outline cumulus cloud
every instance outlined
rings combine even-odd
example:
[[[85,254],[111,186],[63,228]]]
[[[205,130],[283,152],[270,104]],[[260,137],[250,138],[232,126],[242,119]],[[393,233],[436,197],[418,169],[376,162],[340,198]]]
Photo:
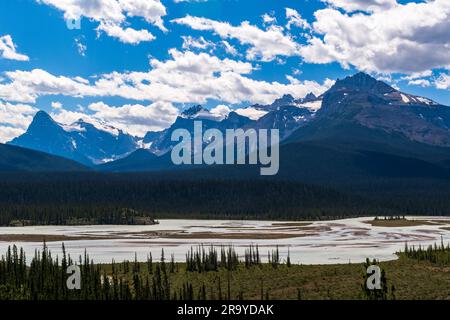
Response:
[[[19,102],[30,103],[34,103],[37,97],[44,95],[48,95],[65,94],[76,97],[82,97],[86,95],[95,95],[97,91],[94,87],[90,86],[88,80],[79,77],[75,78],[71,78],[62,76],[55,76],[41,69],[35,69],[31,71],[14,71],[6,72],[5,76],[11,81],[7,83],[0,82],[0,99]]]
[[[136,30],[132,28],[126,27],[128,28],[122,28],[121,26],[114,24],[101,22],[96,31],[101,31],[105,32],[108,36],[114,37],[120,40],[121,42],[129,44],[138,44],[144,41],[151,41],[155,39],[155,38],[151,33],[144,29],[140,30]]]
[[[255,68],[251,63],[233,60],[227,58],[221,59],[207,53],[181,52],[173,48],[169,51],[171,58],[165,61],[154,59],[150,61],[151,69],[147,72],[116,72],[100,75],[92,82],[80,77],[57,76],[40,69],[35,69],[31,71],[14,71],[5,73],[6,79],[0,83],[0,99],[19,102],[34,102],[39,96],[60,95],[75,97],[101,97],[115,96],[134,100],[158,102],[185,103],[205,103],[209,99],[221,101],[225,103],[235,104],[244,102],[257,103],[269,103],[283,94],[291,94],[296,97],[302,97],[311,91],[318,95],[329,87],[329,81],[322,84],[312,81],[300,81],[288,83],[270,82],[249,78]]]
[[[31,122],[35,113],[38,111],[35,107],[29,105],[23,104],[17,104],[5,103],[0,101],[0,143],[4,143],[9,141],[13,138],[25,132],[27,127]]]
[[[276,17],[272,14],[271,14],[266,13],[261,16],[261,17],[263,21],[263,23],[267,25],[269,24],[273,24],[277,22],[277,21]]]
[[[408,83],[408,85],[412,85],[424,87],[429,87],[431,84],[429,80],[425,79],[416,79],[414,80],[410,80]]]
[[[178,109],[168,102],[156,102],[148,105],[134,104],[129,104],[117,107],[118,106],[110,106],[102,102],[89,104],[88,109],[94,113],[92,117],[99,119],[115,127],[123,130],[137,136],[144,136],[149,130],[156,131],[161,130],[167,127],[174,122],[179,113]]]
[[[365,11],[369,12],[386,9],[389,9],[397,5],[397,0],[354,0],[350,1],[346,0],[321,0],[335,7],[344,9],[344,10],[349,12],[358,11]]]
[[[204,37],[200,37],[196,38],[191,36],[182,36],[183,42],[182,48],[187,50],[194,49],[200,49],[204,50],[210,48],[215,48],[215,44],[211,41],[205,40],[205,38]]]
[[[237,39],[241,44],[250,46],[246,53],[247,60],[260,60],[268,62],[273,60],[278,56],[293,56],[298,55],[299,45],[288,35],[284,34],[282,28],[274,25],[268,27],[267,30],[263,30],[251,24],[247,21],[242,22],[239,26],[234,26],[226,22],[222,22],[200,17],[196,17],[188,15],[186,17],[172,20],[175,23],[188,26],[194,30],[209,31],[213,32],[223,39]]]
[[[437,89],[449,89],[450,87],[450,76],[449,74],[441,73],[434,83]]]
[[[55,109],[62,109],[62,104],[59,102],[52,102],[51,105],[52,108]]]
[[[289,31],[293,25],[294,26],[304,29],[309,29],[310,27],[309,23],[304,19],[301,16],[299,12],[294,9],[288,8],[285,9],[286,13],[287,22],[286,27]]]
[[[83,44],[83,43],[81,38],[77,38],[75,40],[75,44],[78,52],[82,57],[86,57],[87,45]]]
[[[56,109],[51,112],[51,116],[58,122],[67,125],[72,124],[80,119],[86,122],[91,123],[97,127],[113,127],[133,135],[142,137],[149,131],[157,131],[166,128],[174,122],[180,111],[170,103],[162,102],[153,103],[148,105],[136,104],[128,104],[120,106],[111,106],[101,101],[87,105],[86,111],[74,111],[63,109]]]
[[[239,54],[238,50],[232,45],[227,41],[225,40],[223,40],[222,43],[225,49],[226,53],[227,53],[233,56],[238,56]]]
[[[361,70],[372,72],[412,74],[438,68],[445,68],[450,66],[450,57],[449,53],[450,41],[450,2],[446,0],[434,0],[418,3],[411,2],[403,5],[390,1],[330,1],[334,4],[347,3],[359,4],[380,3],[389,4],[371,12],[360,12],[350,13],[331,8],[316,11],[313,26],[315,36],[310,39],[308,44],[301,48],[301,54],[306,62],[315,63],[327,63],[336,61],[346,68],[352,65]],[[349,10],[357,9],[364,10],[369,10],[367,5],[356,8],[343,7]]]
[[[0,58],[1,58],[20,61],[29,61],[29,57],[23,54],[18,53],[16,50],[16,46],[13,41],[11,36],[9,35],[5,35],[0,37]]]
[[[219,119],[223,119],[228,116],[228,114],[232,111],[230,107],[226,105],[218,105],[210,110],[210,113],[217,117]]]
[[[109,36],[114,37],[125,43],[133,44],[137,44],[143,41],[152,41],[155,37],[146,29],[139,30],[129,27],[125,27],[128,17],[139,17],[143,19],[148,23],[154,25],[163,31],[167,31],[164,25],[162,17],[166,16],[166,9],[160,0],[92,0],[88,1],[84,0],[36,0],[37,2],[52,6],[64,12],[64,17],[66,20],[77,19],[81,17],[85,17],[98,23],[97,32],[104,32]]]

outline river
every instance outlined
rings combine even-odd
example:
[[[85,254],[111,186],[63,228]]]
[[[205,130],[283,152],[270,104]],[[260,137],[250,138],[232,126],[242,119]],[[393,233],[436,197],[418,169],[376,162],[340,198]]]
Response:
[[[116,263],[125,259],[133,260],[136,254],[139,261],[146,261],[148,253],[152,252],[153,259],[158,261],[163,247],[167,260],[173,253],[176,261],[185,261],[185,254],[193,246],[225,246],[232,245],[240,255],[251,244],[258,245],[264,262],[267,252],[279,247],[281,258],[285,259],[289,250],[292,263],[306,264],[326,264],[363,262],[366,258],[375,258],[382,261],[396,259],[395,252],[403,249],[406,241],[410,246],[427,245],[441,242],[441,236],[445,243],[450,242],[450,217],[411,217],[407,219],[416,221],[416,225],[396,227],[390,226],[372,226],[369,222],[374,218],[366,217],[339,220],[306,222],[272,221],[190,220],[160,220],[158,225],[144,226],[41,226],[19,227],[0,227],[0,254],[4,254],[8,246],[14,244],[24,248],[29,262],[36,249],[42,249],[42,238],[47,238],[47,245],[54,255],[61,255],[61,245],[64,241],[67,252],[76,258],[86,250],[95,263],[108,263],[115,259]]]

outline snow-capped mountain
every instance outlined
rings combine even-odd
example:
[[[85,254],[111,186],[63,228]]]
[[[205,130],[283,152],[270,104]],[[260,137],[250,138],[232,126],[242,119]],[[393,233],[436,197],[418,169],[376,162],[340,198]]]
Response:
[[[275,110],[268,113],[260,118],[255,122],[251,125],[246,126],[246,128],[263,129],[279,129],[280,139],[283,140],[289,136],[292,132],[304,125],[314,118],[315,113],[307,108],[300,108],[295,106],[291,106],[282,106]]]
[[[429,99],[400,92],[387,84],[364,73],[357,73],[356,75],[337,81],[323,96],[322,106],[315,116],[321,119],[327,119],[335,124],[342,120],[351,121],[368,128],[378,129],[391,133],[401,134],[411,140],[422,143],[444,147],[450,147],[450,108],[439,104]]]
[[[172,131],[181,128],[186,129],[193,134],[195,120],[202,120],[203,130],[214,128],[223,132],[227,129],[280,129],[280,137],[285,144],[290,142],[322,139],[335,140],[336,136],[343,134],[341,139],[350,145],[355,144],[354,139],[365,139],[383,144],[386,139],[384,134],[395,135],[406,140],[431,146],[450,147],[450,108],[426,98],[404,93],[364,73],[359,73],[353,76],[337,81],[328,91],[318,97],[311,93],[301,99],[296,99],[290,95],[285,95],[268,105],[254,105],[219,115],[199,105],[184,110],[170,127],[161,131],[150,131],[142,138],[134,137],[106,124],[91,123],[81,119],[70,125],[64,125],[56,122],[46,113],[42,111],[36,114],[26,133],[12,140],[9,144],[36,150],[68,158],[89,165],[105,163],[125,158],[137,150],[141,150],[138,156],[134,155],[134,164],[140,159],[163,155],[170,151],[177,142],[171,142]],[[367,137],[351,136],[349,128],[362,128]],[[140,149],[145,149],[154,155],[148,154]]]
[[[304,108],[308,109],[312,112],[317,111],[321,106],[322,96],[316,97],[313,93],[309,93],[303,98],[299,99],[295,99],[292,95],[288,94],[281,97],[275,100],[272,104],[267,105],[263,105],[257,104],[244,109],[252,109],[261,111],[265,111],[266,113],[277,110],[280,108],[288,106],[292,106],[300,108]]]
[[[302,99],[295,99],[290,95],[285,95],[278,99],[269,105],[255,105],[245,108],[240,108],[231,112],[225,116],[220,116],[199,105],[194,106],[183,111],[172,126],[161,132],[149,132],[144,139],[144,147],[148,147],[154,153],[160,155],[169,151],[177,143],[171,141],[171,135],[174,130],[181,128],[187,129],[192,135],[194,126],[194,121],[198,120],[202,120],[204,130],[213,128],[221,130],[224,134],[226,129],[235,129],[239,128],[248,129],[280,129],[280,139],[286,138],[292,132],[311,120],[316,112],[321,106],[322,100],[311,93]]]
[[[32,122],[25,133],[9,142],[9,144],[40,151],[68,158],[87,165],[97,164],[118,159],[127,155],[138,148],[137,139],[132,136],[127,134],[120,130],[110,126],[97,123],[93,124],[81,119],[70,125],[66,125],[58,123],[52,119],[50,115],[43,111],[39,111],[34,117]]]
[[[178,129],[187,129],[193,136],[194,128],[194,122],[200,120],[202,121],[203,131],[210,129],[220,129],[223,133],[227,129],[233,129],[242,128],[253,123],[254,121],[246,117],[240,115],[235,112],[231,112],[221,120],[216,116],[210,113],[210,111],[200,106],[193,106],[182,113],[170,127],[159,133],[152,132],[147,134],[145,141],[149,146],[149,150],[156,154],[161,155],[171,150],[171,149],[177,142],[171,141],[171,136],[174,131]]]

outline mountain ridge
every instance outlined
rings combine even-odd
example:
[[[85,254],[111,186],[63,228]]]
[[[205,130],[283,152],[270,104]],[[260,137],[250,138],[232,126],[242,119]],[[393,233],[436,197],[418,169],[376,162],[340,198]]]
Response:
[[[85,165],[91,165],[103,162],[106,160],[114,160],[127,155],[136,149],[138,144],[136,138],[124,133],[122,131],[106,125],[99,128],[95,125],[82,119],[80,119],[70,125],[65,125],[58,123],[48,114],[44,111],[38,111],[34,117],[30,125],[25,133],[7,143],[8,144],[44,152],[74,160]]]
[[[169,128],[156,132],[149,131],[144,138],[136,138],[106,124],[100,127],[81,119],[70,125],[59,124],[43,111],[39,111],[35,116],[26,133],[12,140],[9,144],[37,150],[65,157],[102,170],[124,171],[137,170],[160,170],[172,168],[167,155],[176,142],[171,141],[171,133],[177,129],[186,129],[192,134],[194,121],[202,120],[204,130],[214,128],[223,132],[227,129],[279,129],[282,145],[304,143],[343,146],[352,145],[360,151],[364,149],[365,143],[377,152],[394,154],[400,157],[400,149],[412,156],[425,161],[433,157],[427,157],[422,153],[445,154],[438,159],[445,165],[448,161],[446,149],[450,147],[450,108],[439,104],[429,99],[400,92],[387,84],[364,73],[359,73],[342,79],[338,79],[331,88],[318,97],[311,93],[300,99],[296,99],[291,95],[284,95],[267,106],[255,105],[249,107],[264,111],[255,121],[234,110],[225,115],[218,116],[200,105],[195,105],[184,110]],[[391,140],[396,142],[397,136],[401,141],[393,148],[390,144]],[[351,136],[348,132],[358,132],[357,136]]]
[[[54,171],[58,172],[77,171],[88,171],[88,168],[75,161],[41,152],[20,147],[3,144],[0,144],[0,172],[14,172],[18,171],[41,172],[47,172]]]

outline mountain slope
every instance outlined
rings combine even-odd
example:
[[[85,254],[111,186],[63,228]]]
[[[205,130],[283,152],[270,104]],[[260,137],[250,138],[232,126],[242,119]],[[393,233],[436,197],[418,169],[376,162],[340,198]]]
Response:
[[[151,171],[155,171],[159,170],[168,169],[172,166],[171,163],[169,154],[164,155],[159,157],[146,149],[138,149],[126,157],[121,159],[96,166],[96,169],[100,171],[119,172],[128,172]]]
[[[3,172],[30,171],[36,172],[41,171],[84,171],[88,170],[88,168],[74,161],[44,153],[27,149],[20,147],[0,144],[0,171]]]
[[[107,126],[97,127],[96,125],[80,120],[68,126],[60,124],[53,120],[48,114],[43,111],[39,111],[35,116],[26,133],[12,140],[8,144],[19,146],[60,156],[77,161],[86,165],[90,165],[116,159],[128,154],[137,149],[137,142],[135,138],[122,132],[123,131]]]
[[[439,105],[428,99],[399,92],[390,86],[363,73],[359,73],[339,81],[320,97],[310,95],[300,103],[320,103],[322,107],[315,111],[301,105],[289,106],[298,102],[291,96],[284,96],[268,106],[258,106],[268,113],[255,121],[248,122],[243,128],[268,129],[278,128],[284,140],[280,148],[280,170],[276,178],[301,180],[316,183],[326,183],[332,181],[346,182],[354,179],[360,181],[373,178],[424,177],[435,179],[447,178],[450,165],[449,130],[450,108]],[[260,171],[251,166],[215,166],[206,168],[191,167],[199,176],[244,177],[256,178]],[[200,107],[195,107],[178,120],[171,129],[193,126],[193,121],[199,112],[206,112]],[[172,167],[169,157],[156,161],[149,161],[147,165],[139,165],[140,169],[154,170]],[[217,121],[204,120],[204,128],[220,127]]]
[[[203,132],[209,129],[217,129],[224,133],[226,129],[233,129],[242,128],[250,125],[255,122],[248,118],[240,115],[234,112],[230,112],[227,116],[222,119],[218,118],[207,110],[199,106],[194,106],[184,111],[169,128],[159,133],[148,133],[144,142],[150,144],[149,150],[155,154],[162,155],[170,151],[172,147],[178,143],[170,140],[173,132],[178,129],[185,129],[189,131],[192,137],[194,134],[194,121],[202,121],[202,128]]]
[[[363,73],[359,73],[354,76],[339,80],[323,95],[322,107],[316,114],[317,123],[312,122],[311,126],[320,126],[331,125],[335,126],[340,122],[347,121],[372,129],[379,129],[388,133],[401,134],[410,140],[425,144],[443,147],[450,147],[450,107],[440,105],[428,99],[403,93]],[[293,136],[301,138],[308,135],[299,131]],[[329,124],[324,124],[327,120]]]

